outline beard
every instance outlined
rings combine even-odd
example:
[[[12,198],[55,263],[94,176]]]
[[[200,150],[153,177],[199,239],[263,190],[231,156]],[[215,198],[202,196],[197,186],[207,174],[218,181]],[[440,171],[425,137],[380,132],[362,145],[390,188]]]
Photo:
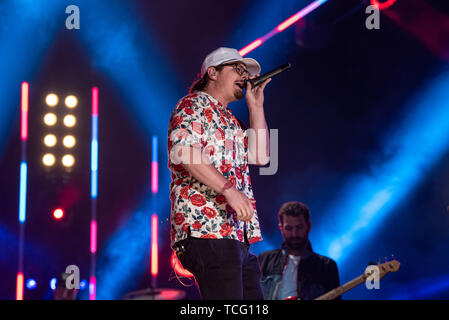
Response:
[[[240,100],[244,98],[243,91],[241,90],[235,90],[234,93],[234,97],[238,100]]]
[[[234,91],[234,96],[236,100],[240,100],[244,98],[243,88],[239,89],[236,88]]]
[[[287,248],[295,250],[300,250],[306,247],[306,246],[308,242],[308,238],[307,236],[303,238],[290,238],[285,240],[286,242]]]

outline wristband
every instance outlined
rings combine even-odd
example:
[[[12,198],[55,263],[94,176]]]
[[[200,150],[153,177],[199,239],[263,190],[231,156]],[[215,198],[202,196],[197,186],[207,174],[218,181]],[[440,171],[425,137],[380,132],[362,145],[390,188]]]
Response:
[[[221,190],[221,194],[222,193],[226,190],[233,187],[233,184],[229,181],[227,181],[224,185]]]

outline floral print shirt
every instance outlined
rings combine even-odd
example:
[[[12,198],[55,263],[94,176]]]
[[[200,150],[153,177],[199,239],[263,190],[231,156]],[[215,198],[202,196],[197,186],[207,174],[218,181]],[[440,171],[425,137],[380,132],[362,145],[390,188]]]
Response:
[[[261,235],[259,221],[255,205],[253,205],[255,211],[251,220],[247,222],[237,220],[235,211],[228,205],[224,196],[213,189],[194,178],[173,156],[177,148],[184,146],[200,149],[221,174],[250,199],[254,199],[249,173],[248,160],[248,138],[247,131],[243,130],[237,118],[232,115],[232,110],[225,107],[212,96],[204,92],[197,91],[182,98],[177,104],[169,122],[168,137],[168,166],[171,172],[172,181],[170,185],[171,215],[171,230],[170,235],[172,248],[175,243],[188,237],[216,239],[233,239],[243,242],[253,243],[262,240]]]

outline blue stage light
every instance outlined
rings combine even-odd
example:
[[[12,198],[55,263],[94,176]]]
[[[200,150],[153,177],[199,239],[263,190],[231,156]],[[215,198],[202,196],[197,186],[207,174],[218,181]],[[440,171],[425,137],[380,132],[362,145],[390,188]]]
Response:
[[[412,300],[433,299],[435,295],[437,295],[445,292],[449,292],[449,273],[444,275],[431,277],[427,277],[419,279],[404,285],[402,283],[388,298],[388,300]]]
[[[17,106],[17,98],[19,93],[17,90],[17,84],[27,80],[31,80],[37,70],[42,57],[51,45],[51,42],[55,39],[54,35],[60,27],[57,17],[59,12],[64,12],[64,3],[47,0],[39,1],[0,1],[0,12],[2,12],[2,26],[8,26],[0,28],[0,43],[8,50],[0,50],[0,70],[2,70],[0,77],[0,101],[2,101],[2,108],[0,108],[0,155],[3,150],[6,141],[14,123],[13,119]]]
[[[27,164],[26,162],[22,162],[20,166],[20,186],[19,207],[19,221],[21,224],[25,223],[26,217],[26,201],[27,179]]]
[[[36,288],[37,286],[37,284],[35,280],[31,278],[26,281],[26,285],[27,289],[32,290]]]
[[[88,281],[86,280],[82,280],[80,283],[79,288],[80,286],[80,290],[82,290],[86,289],[88,285]]]
[[[379,159],[388,159],[383,161],[378,160],[374,166],[365,174],[353,177],[342,193],[340,199],[335,203],[330,204],[329,210],[321,222],[321,228],[314,235],[315,248],[342,264],[352,251],[365,242],[375,231],[389,214],[394,210],[397,205],[406,199],[432,166],[439,160],[449,147],[449,73],[445,73],[432,81],[409,101],[406,107],[407,115],[402,123],[389,138]]]
[[[49,285],[51,289],[51,290],[55,290],[56,288],[57,283],[57,279],[56,278],[52,278],[49,283]]]

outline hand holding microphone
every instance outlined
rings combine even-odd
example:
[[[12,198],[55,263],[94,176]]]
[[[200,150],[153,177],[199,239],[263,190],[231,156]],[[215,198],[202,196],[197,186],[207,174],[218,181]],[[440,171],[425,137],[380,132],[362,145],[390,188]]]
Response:
[[[245,94],[248,106],[250,110],[263,110],[264,94],[263,92],[265,87],[272,79],[272,77],[282,72],[291,68],[291,66],[289,63],[268,72],[260,76],[259,75],[253,78],[249,78],[244,81],[244,86],[246,89],[246,94]]]

